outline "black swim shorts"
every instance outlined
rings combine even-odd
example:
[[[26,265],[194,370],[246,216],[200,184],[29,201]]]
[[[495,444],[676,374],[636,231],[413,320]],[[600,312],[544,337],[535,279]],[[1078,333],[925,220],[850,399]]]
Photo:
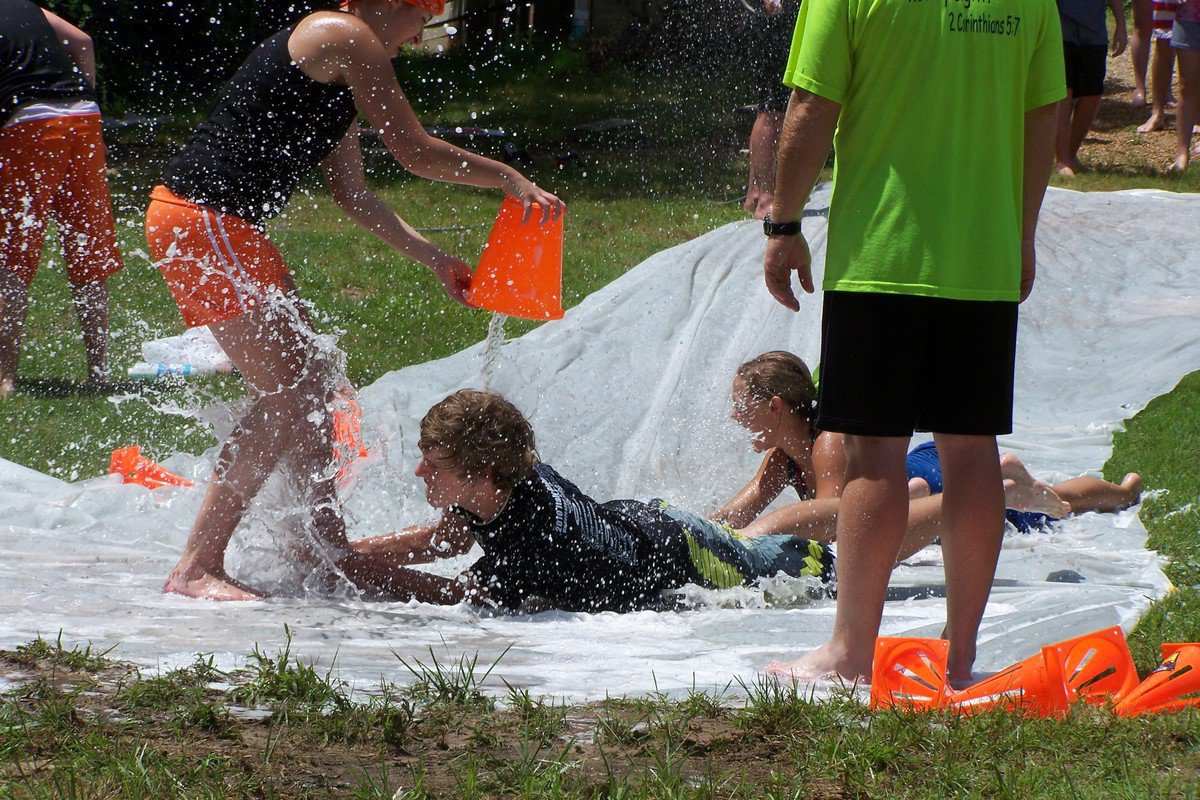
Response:
[[[1064,41],[1064,56],[1066,71],[1066,85],[1072,96],[1077,97],[1098,96],[1103,94],[1106,71],[1107,45],[1096,45],[1078,44]]]
[[[822,344],[816,428],[857,435],[908,437],[915,431],[968,435],[999,435],[1012,432],[1013,387],[1018,309],[1016,302],[965,301],[904,295],[861,292],[825,292],[822,323]]]

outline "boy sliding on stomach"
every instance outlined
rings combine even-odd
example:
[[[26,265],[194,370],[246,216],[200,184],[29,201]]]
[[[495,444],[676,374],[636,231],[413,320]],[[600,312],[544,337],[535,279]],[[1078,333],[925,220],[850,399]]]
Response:
[[[660,501],[616,500],[599,504],[537,457],[533,429],[517,408],[499,395],[464,389],[437,403],[422,420],[419,444],[423,456],[415,472],[425,483],[428,503],[446,511],[438,523],[350,543],[360,565],[354,577],[357,585],[376,597],[451,604],[465,600],[515,609],[534,597],[545,607],[571,611],[626,611],[660,605],[660,594],[693,583],[709,588],[731,588],[782,572],[791,576],[813,576],[827,581],[833,573],[833,555],[827,547],[797,536],[742,537],[732,529]],[[477,541],[485,554],[458,578],[445,578],[405,567],[467,553]]]

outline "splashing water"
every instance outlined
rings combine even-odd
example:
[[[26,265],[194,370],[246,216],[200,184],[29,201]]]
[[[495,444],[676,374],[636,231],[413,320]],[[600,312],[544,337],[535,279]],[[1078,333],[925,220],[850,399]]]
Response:
[[[484,347],[482,373],[484,391],[490,391],[495,369],[499,361],[501,349],[507,339],[504,328],[508,318],[505,314],[493,313],[489,324]]]

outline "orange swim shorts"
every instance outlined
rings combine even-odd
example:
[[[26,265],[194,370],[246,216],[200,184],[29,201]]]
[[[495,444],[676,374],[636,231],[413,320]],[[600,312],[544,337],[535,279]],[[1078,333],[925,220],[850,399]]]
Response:
[[[288,268],[278,250],[262,232],[235,215],[221,213],[179,197],[162,185],[153,189],[146,219],[146,234],[154,264],[163,274],[188,328],[226,321],[252,310],[270,293],[287,290],[290,285]]]
[[[57,221],[70,281],[77,286],[104,280],[122,268],[106,176],[106,153],[98,113],[24,121],[0,129],[0,267],[16,272],[27,284],[32,282],[39,265],[47,222],[52,218]]]

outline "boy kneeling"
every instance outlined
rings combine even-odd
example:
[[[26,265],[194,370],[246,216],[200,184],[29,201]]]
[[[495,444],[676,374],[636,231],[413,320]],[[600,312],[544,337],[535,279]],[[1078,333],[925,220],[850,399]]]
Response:
[[[350,579],[375,597],[449,604],[464,601],[515,610],[536,597],[542,607],[573,611],[625,611],[661,605],[661,594],[691,583],[710,588],[728,588],[780,573],[829,581],[834,573],[832,552],[824,545],[794,536],[743,537],[732,529],[660,501],[614,500],[601,505],[537,457],[533,429],[517,408],[499,395],[464,389],[437,403],[422,420],[419,446],[423,456],[415,472],[425,483],[427,502],[445,512],[439,522],[352,543],[354,554],[343,564]],[[457,579],[437,576],[405,567],[467,553],[477,541],[484,555]]]

